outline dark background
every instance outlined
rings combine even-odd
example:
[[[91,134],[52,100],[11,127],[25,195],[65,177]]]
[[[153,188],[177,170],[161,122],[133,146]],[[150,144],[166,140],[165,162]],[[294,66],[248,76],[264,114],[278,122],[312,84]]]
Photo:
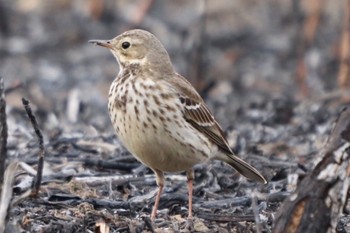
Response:
[[[82,165],[81,170],[74,172],[75,177],[88,172],[95,174],[140,174],[131,170],[122,172],[99,167],[89,166],[85,159],[100,160],[113,162],[117,158],[128,155],[115,136],[108,117],[106,104],[109,85],[117,74],[119,68],[110,51],[86,43],[91,39],[110,39],[129,29],[140,28],[149,30],[161,40],[167,49],[178,72],[189,79],[203,97],[224,129],[230,143],[239,155],[257,167],[271,182],[266,186],[256,186],[257,191],[266,195],[284,190],[293,191],[293,186],[287,178],[293,175],[302,176],[308,173],[322,156],[319,152],[322,148],[334,121],[343,107],[348,105],[350,97],[349,52],[349,1],[303,0],[176,0],[106,0],[102,1],[84,0],[58,0],[54,1],[34,0],[8,0],[0,2],[0,74],[5,80],[9,137],[8,160],[15,159],[34,164],[37,154],[36,139],[22,106],[21,98],[26,97],[30,101],[44,135],[48,166],[61,166],[68,161],[79,161]],[[227,196],[250,196],[249,191],[241,191],[239,182],[247,183],[230,169],[220,176],[222,164],[212,163],[197,168],[196,183],[202,185],[201,174],[212,173],[218,177],[220,189],[210,191]],[[32,224],[20,226],[34,233],[37,225],[46,232],[55,231],[49,227],[67,224],[51,219],[52,213],[39,204],[38,209],[45,212],[51,225],[27,213],[26,217],[33,220]],[[280,205],[280,201],[265,202],[263,230],[270,229],[273,221],[273,216]],[[98,192],[97,198],[119,199],[124,194],[117,185],[109,196]],[[131,198],[156,187],[154,182],[142,191],[126,185]],[[29,205],[25,203],[17,208],[15,223],[24,216]],[[202,201],[210,199],[204,191],[195,194]],[[84,196],[84,191],[55,190],[55,192],[66,192]],[[181,181],[181,193],[186,194],[185,182]],[[93,230],[94,217],[89,224],[83,226]],[[75,221],[88,221],[84,217],[75,216]],[[211,230],[215,229],[209,220],[204,222]],[[255,229],[253,224],[239,229],[251,230]],[[182,212],[168,206],[171,214]],[[238,226],[229,224],[221,228],[231,229]],[[100,144],[104,142],[112,147],[107,149]],[[82,141],[89,141],[92,145],[78,144]],[[137,211],[150,212],[140,207]],[[255,184],[249,182],[248,187],[253,188]],[[102,185],[99,190],[110,188]],[[153,173],[143,169],[146,174]],[[227,211],[220,207],[218,211]]]

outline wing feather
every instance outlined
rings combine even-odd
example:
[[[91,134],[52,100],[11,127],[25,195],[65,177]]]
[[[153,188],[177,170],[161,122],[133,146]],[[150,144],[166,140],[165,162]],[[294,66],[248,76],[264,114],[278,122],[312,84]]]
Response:
[[[184,105],[184,117],[192,126],[205,135],[223,151],[226,153],[233,154],[233,153],[227,142],[225,138],[222,130],[205,104],[200,102],[195,101],[186,97],[180,96],[180,100]]]
[[[188,81],[180,75],[176,74],[175,76],[167,79],[160,80],[164,85],[168,85],[169,89],[174,91],[178,96],[183,106],[183,113],[185,120],[191,124],[196,129],[203,134],[221,150],[223,155],[216,158],[226,162],[243,175],[251,179],[253,179],[266,184],[265,178],[253,167],[235,155],[232,151],[227,141],[221,128],[200,96]]]

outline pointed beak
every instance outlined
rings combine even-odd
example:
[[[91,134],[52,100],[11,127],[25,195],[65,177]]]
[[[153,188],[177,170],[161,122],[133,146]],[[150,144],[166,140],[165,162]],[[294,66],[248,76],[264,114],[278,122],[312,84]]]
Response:
[[[111,41],[109,40],[89,40],[88,43],[92,43],[92,44],[104,47],[111,49],[112,49]]]

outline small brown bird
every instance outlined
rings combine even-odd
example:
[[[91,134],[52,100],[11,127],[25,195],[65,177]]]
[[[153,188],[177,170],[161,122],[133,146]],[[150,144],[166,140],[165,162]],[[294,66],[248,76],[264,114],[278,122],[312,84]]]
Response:
[[[93,40],[89,42],[109,49],[118,61],[120,69],[119,73],[110,88],[108,100],[108,110],[114,128],[121,142],[138,160],[153,170],[156,176],[156,181],[159,188],[150,219],[155,219],[160,198],[164,185],[164,172],[173,172],[186,171],[187,175],[189,200],[188,217],[192,218],[193,165],[212,159],[218,159],[226,162],[247,178],[267,183],[265,179],[257,170],[234,154],[225,138],[221,128],[200,96],[190,83],[183,77],[175,72],[170,57],[160,41],[152,33],[137,29],[128,31],[110,40]]]

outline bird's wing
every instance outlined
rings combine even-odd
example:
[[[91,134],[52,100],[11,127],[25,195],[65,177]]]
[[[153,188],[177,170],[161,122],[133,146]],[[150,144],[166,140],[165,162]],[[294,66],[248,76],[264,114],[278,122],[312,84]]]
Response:
[[[169,78],[166,83],[170,85],[169,88],[174,89],[177,94],[180,101],[183,106],[183,110],[184,118],[196,129],[203,134],[208,137],[209,140],[218,146],[218,148],[227,156],[219,157],[218,158],[228,163],[243,175],[251,179],[253,179],[266,184],[265,178],[253,167],[235,155],[232,151],[227,141],[221,128],[208,108],[205,104],[203,100],[197,92],[187,80],[179,75]]]
[[[214,118],[210,111],[204,103],[196,101],[188,97],[180,96],[180,100],[184,107],[184,116],[187,122],[188,122],[195,128],[200,132],[204,134],[224,152],[229,154],[233,154],[231,149],[228,144],[224,136],[222,129]]]
[[[234,155],[227,141],[221,128],[208,108],[201,97],[189,82],[185,78],[180,75],[176,74],[175,76],[168,78],[166,83],[171,85],[168,87],[174,89],[183,106],[183,110],[184,118],[195,128],[200,132],[209,138],[210,141],[217,145],[219,149],[223,151],[225,154],[229,154]]]

